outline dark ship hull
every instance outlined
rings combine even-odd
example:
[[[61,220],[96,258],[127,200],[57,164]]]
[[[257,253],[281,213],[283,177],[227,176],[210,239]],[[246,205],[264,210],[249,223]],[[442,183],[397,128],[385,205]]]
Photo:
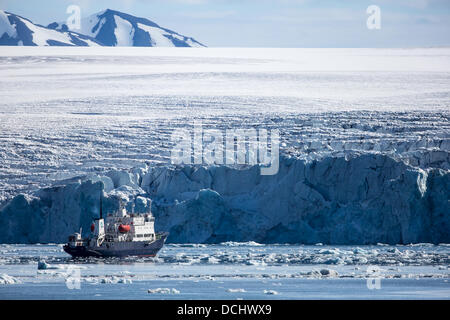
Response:
[[[167,239],[168,233],[164,232],[162,233],[158,233],[156,240],[152,242],[142,241],[107,242],[103,242],[101,246],[90,247],[86,246],[71,246],[67,244],[63,248],[63,250],[74,257],[124,257],[128,256],[151,257],[155,256],[159,250],[163,247],[165,240]]]

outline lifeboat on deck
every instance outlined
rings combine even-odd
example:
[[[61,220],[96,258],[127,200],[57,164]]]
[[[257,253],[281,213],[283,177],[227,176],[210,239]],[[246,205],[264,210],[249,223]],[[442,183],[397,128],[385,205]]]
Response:
[[[120,224],[118,228],[118,231],[121,233],[125,233],[129,232],[131,228],[130,225],[128,225]]]

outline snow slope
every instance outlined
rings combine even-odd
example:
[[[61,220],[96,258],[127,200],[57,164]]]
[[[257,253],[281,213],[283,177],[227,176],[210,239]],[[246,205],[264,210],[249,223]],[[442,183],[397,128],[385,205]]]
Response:
[[[193,38],[184,36],[165,28],[161,27],[148,19],[136,17],[128,14],[113,10],[109,9],[92,15],[81,20],[81,30],[78,32],[93,38],[107,46],[171,47],[205,47]],[[47,27],[54,29],[66,31],[68,29],[66,24],[54,22]]]
[[[100,44],[95,40],[87,36],[72,32],[66,31],[58,31],[46,28],[42,26],[33,23],[29,20],[20,16],[4,11],[0,10],[0,45],[39,46],[99,46]]]

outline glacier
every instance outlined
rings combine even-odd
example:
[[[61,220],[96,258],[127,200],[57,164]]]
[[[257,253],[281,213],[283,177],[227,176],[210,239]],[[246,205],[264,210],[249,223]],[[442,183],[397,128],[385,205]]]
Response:
[[[17,195],[0,210],[0,223],[7,227],[0,235],[0,243],[62,243],[68,235],[81,227],[86,233],[93,218],[99,217],[99,196],[103,197],[103,213],[117,210],[120,201],[125,201],[129,210],[140,214],[151,209],[156,219],[156,229],[170,232],[169,242],[182,243],[221,243],[227,241],[270,243],[370,244],[445,243],[450,241],[450,227],[449,204],[450,176],[448,171],[434,168],[425,170],[413,167],[384,155],[367,154],[308,161],[291,157],[282,157],[279,172],[273,176],[261,176],[259,165],[243,169],[223,166],[184,166],[180,167],[156,166],[136,168],[128,172],[111,170],[102,176],[93,175],[69,179],[56,186],[41,189],[31,195]]]
[[[449,49],[276,49],[178,48],[127,48],[3,47],[0,59],[0,127],[0,221],[5,228],[0,235],[0,243],[65,243],[67,235],[81,229],[86,234],[92,218],[98,215],[99,196],[103,197],[104,213],[115,211],[121,198],[137,213],[153,211],[158,229],[171,232],[169,241],[173,243],[233,243],[237,241],[265,243],[318,243],[343,244],[449,242],[449,172],[450,168]],[[197,120],[207,129],[250,128],[280,129],[280,172],[273,176],[260,176],[259,167],[191,166],[170,166],[170,137],[175,128],[189,128]]]

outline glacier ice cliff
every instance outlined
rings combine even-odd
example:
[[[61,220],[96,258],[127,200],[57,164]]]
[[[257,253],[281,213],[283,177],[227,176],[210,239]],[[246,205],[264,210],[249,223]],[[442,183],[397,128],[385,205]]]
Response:
[[[81,227],[86,233],[93,218],[99,215],[99,197],[103,195],[103,212],[107,213],[117,209],[120,199],[126,202],[129,210],[133,209],[137,213],[147,212],[150,208],[155,216],[157,230],[170,231],[169,242],[182,243],[217,243],[227,241],[254,241],[262,243],[278,243],[373,244],[377,243],[400,244],[424,242],[439,243],[450,243],[450,176],[448,170],[437,168],[422,169],[381,154],[365,154],[342,157],[328,157],[318,160],[308,161],[292,157],[281,157],[279,173],[272,176],[261,176],[259,167],[235,168],[224,166],[143,166],[127,171],[112,170],[100,175],[92,174],[63,181],[52,187],[41,189],[29,195],[17,195],[0,209],[0,220],[3,230],[0,234],[0,242],[7,243],[65,242],[68,235]]]

